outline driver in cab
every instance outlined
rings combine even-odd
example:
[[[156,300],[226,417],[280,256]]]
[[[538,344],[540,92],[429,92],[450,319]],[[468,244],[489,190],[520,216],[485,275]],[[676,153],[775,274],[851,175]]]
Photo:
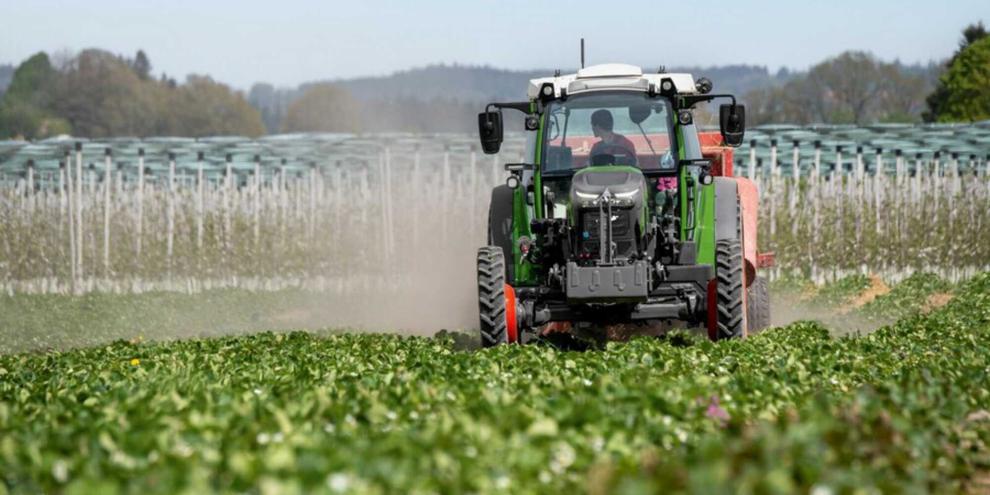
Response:
[[[591,114],[591,125],[594,136],[601,139],[591,147],[590,156],[593,164],[604,164],[601,160],[607,155],[611,155],[617,163],[623,158],[629,161],[625,164],[636,165],[636,148],[632,141],[624,136],[613,131],[614,125],[613,115],[606,109],[599,109]],[[602,158],[595,160],[596,155]]]

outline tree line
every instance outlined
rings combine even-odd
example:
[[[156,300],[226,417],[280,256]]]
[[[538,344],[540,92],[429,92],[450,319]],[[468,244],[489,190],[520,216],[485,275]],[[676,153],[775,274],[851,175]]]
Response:
[[[804,124],[819,123],[860,125],[879,122],[940,122],[990,120],[990,80],[986,75],[990,68],[990,57],[979,43],[987,38],[987,31],[981,22],[965,28],[958,50],[945,64],[930,64],[926,67],[902,65],[898,62],[885,62],[866,52],[848,51],[817,64],[804,73],[800,73],[783,84],[749,91],[743,99],[748,105],[748,118],[751,124],[784,123]]]
[[[181,84],[164,74],[159,78],[152,77],[150,60],[142,50],[130,59],[101,50],[89,49],[56,61],[43,52],[34,55],[18,66],[0,102],[0,138],[39,139],[64,134],[93,138],[117,136],[182,136],[235,135],[258,136],[265,132],[259,112],[249,105],[241,94],[207,76],[189,75]]]
[[[233,134],[250,136],[282,132],[469,132],[474,129],[477,113],[492,99],[523,99],[527,80],[551,71],[507,71],[487,67],[435,66],[399,72],[390,76],[304,84],[296,88],[279,88],[263,83],[254,84],[246,96],[206,76],[190,75],[181,84],[164,74],[153,78],[151,61],[142,50],[131,59],[91,48],[72,56],[57,57],[55,62],[45,53],[36,54],[15,68],[0,67],[0,92],[8,84],[0,102],[0,138],[38,139],[65,133],[85,137],[174,135],[197,136]],[[884,61],[865,51],[847,51],[800,72],[783,70],[771,75],[764,67],[740,66],[685,70],[714,79],[718,92],[734,92],[748,105],[748,121],[751,126],[774,123],[809,124],[865,124],[881,122],[949,122],[990,120],[990,38],[982,22],[965,28],[957,51],[942,64],[912,65]]]

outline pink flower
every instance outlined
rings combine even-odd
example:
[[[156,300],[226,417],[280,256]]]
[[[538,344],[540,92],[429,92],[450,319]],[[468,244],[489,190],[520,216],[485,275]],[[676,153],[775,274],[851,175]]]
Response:
[[[706,411],[706,416],[723,424],[724,425],[730,419],[730,415],[719,404],[718,397],[713,395],[710,399],[710,402]]]
[[[657,191],[677,190],[677,178],[673,177],[662,177],[658,178],[657,185]]]

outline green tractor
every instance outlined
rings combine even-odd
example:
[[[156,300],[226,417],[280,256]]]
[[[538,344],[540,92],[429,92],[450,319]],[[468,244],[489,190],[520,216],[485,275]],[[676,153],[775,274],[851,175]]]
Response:
[[[611,325],[673,325],[705,327],[711,339],[743,338],[769,324],[769,302],[765,280],[757,276],[758,262],[773,256],[756,254],[757,190],[750,180],[731,176],[732,149],[743,141],[745,110],[732,95],[711,94],[712,82],[685,74],[644,74],[639,67],[617,64],[586,67],[573,74],[530,80],[527,102],[490,103],[477,121],[484,153],[498,153],[503,139],[503,108],[524,112],[527,135],[526,163],[509,163],[506,184],[493,188],[488,219],[488,245],[478,250],[477,266],[481,342],[483,346],[532,341],[553,333],[598,332]],[[718,98],[731,100],[719,107],[720,133],[699,133],[694,123],[693,106]]]

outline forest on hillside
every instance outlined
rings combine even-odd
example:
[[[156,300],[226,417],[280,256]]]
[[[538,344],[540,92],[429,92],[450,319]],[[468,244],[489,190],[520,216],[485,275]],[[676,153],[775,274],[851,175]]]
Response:
[[[75,54],[36,54],[16,67],[0,64],[0,139],[38,139],[66,133],[84,137],[174,135],[191,137],[232,134],[251,136],[291,132],[473,132],[477,113],[490,101],[523,99],[528,80],[554,73],[553,69],[517,71],[470,65],[436,65],[400,71],[387,76],[308,82],[293,88],[281,88],[259,81],[244,93],[204,75],[190,75],[180,82],[164,73],[154,74],[149,56],[140,50],[132,58],[97,49],[88,49]],[[990,70],[990,56],[982,46],[989,35],[981,22],[964,29],[957,51],[943,62],[911,65],[881,59],[865,51],[847,51],[822,61],[803,71],[783,69],[773,72],[762,66],[743,65],[648,69],[690,73],[714,80],[716,91],[736,94],[748,107],[748,124],[865,124],[899,122],[970,121],[990,119],[990,97],[979,83]]]

